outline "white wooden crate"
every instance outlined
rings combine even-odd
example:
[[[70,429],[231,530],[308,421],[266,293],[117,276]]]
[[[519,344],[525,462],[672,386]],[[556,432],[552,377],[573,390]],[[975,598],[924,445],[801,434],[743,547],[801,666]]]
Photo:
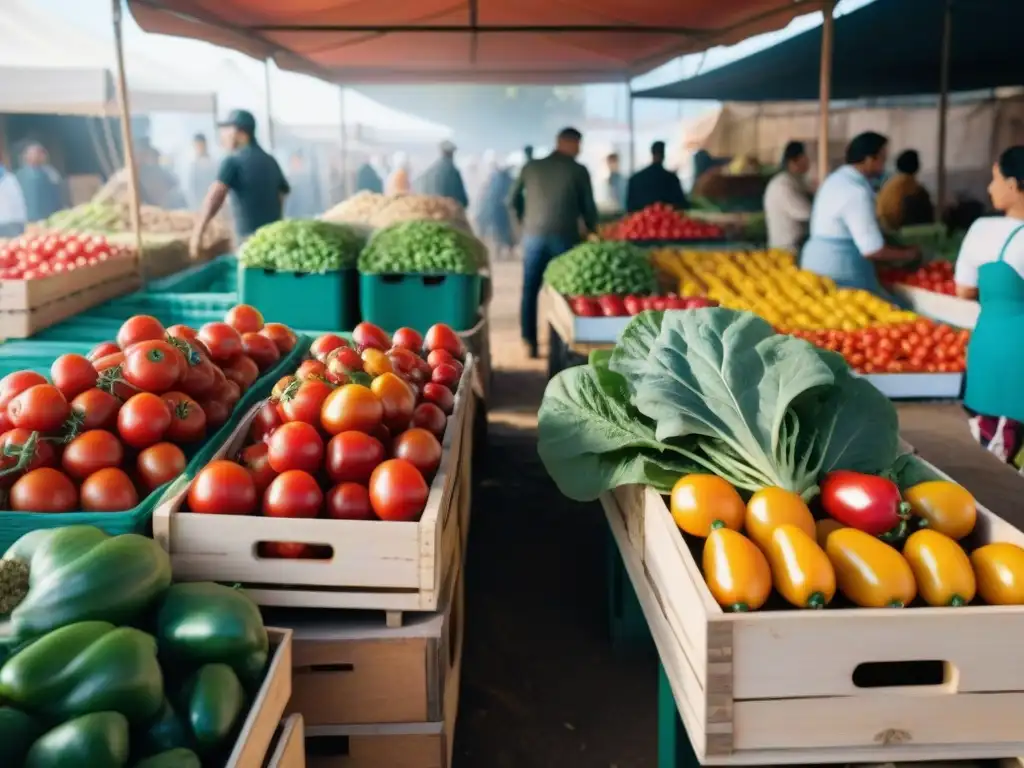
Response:
[[[980,305],[977,301],[963,299],[911,286],[895,284],[888,287],[893,293],[906,300],[914,312],[937,321],[960,328],[971,329],[975,327],[980,310]]]
[[[872,383],[880,391],[891,399],[959,399],[962,387],[963,373],[885,373],[883,374],[858,374]]]

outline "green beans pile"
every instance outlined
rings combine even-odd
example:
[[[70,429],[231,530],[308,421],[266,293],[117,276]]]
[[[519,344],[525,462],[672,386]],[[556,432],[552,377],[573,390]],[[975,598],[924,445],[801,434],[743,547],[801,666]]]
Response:
[[[359,270],[364,273],[442,273],[475,274],[486,265],[487,255],[483,244],[474,237],[447,224],[435,221],[404,221],[381,229],[371,237],[358,262]]]
[[[354,267],[365,241],[364,237],[357,229],[346,225],[306,219],[290,219],[272,223],[258,229],[239,251],[239,261],[247,267],[297,272],[322,273]]]
[[[655,272],[645,251],[626,242],[585,242],[548,263],[543,279],[545,283],[564,295],[577,296],[600,296],[610,294],[644,294],[656,292],[658,287]]]

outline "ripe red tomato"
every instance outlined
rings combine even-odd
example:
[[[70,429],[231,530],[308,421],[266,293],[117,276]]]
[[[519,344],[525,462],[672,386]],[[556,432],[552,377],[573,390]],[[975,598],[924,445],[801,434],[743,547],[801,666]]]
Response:
[[[136,462],[137,475],[144,490],[148,493],[169,482],[185,472],[186,464],[186,458],[184,453],[178,446],[168,442],[160,442],[143,450],[138,454]]]
[[[56,358],[52,364],[50,370],[51,378],[54,384],[68,400],[95,386],[98,376],[89,359],[81,355],[68,353]]]
[[[307,472],[298,470],[288,470],[275,477],[266,490],[263,500],[263,514],[269,517],[312,518],[317,516],[323,506],[324,496],[314,477]]]
[[[452,355],[451,353],[444,349],[437,349],[430,351],[427,357],[427,362],[432,370],[442,364],[454,364],[458,362]]]
[[[310,346],[310,354],[317,360],[325,363],[329,354],[335,350],[343,346],[349,346],[348,342],[342,337],[332,333],[327,333],[316,338]]]
[[[297,342],[297,338],[295,333],[291,329],[284,325],[279,323],[266,323],[259,333],[268,337],[273,341],[282,355],[286,355],[293,350]]]
[[[338,385],[349,383],[351,374],[363,371],[363,361],[358,352],[349,347],[340,347],[329,355],[326,362],[326,376],[330,382]]]
[[[324,452],[323,441],[315,427],[307,423],[296,421],[283,424],[269,437],[269,461],[272,468],[279,473],[291,470],[300,470],[308,472],[316,472],[321,468]]]
[[[327,378],[327,370],[325,364],[319,360],[309,359],[302,362],[297,369],[295,373],[296,378],[302,380],[307,380],[313,378],[324,380]]]
[[[426,503],[429,491],[428,485],[419,470],[411,463],[402,459],[390,459],[380,464],[372,473],[369,484],[369,492],[371,505],[376,515],[383,520],[394,521],[414,521],[419,518]]]
[[[183,324],[176,324],[166,329],[166,336],[188,342],[190,344],[194,343],[198,337],[197,331],[191,327]]]
[[[424,346],[429,352],[440,349],[447,351],[455,358],[461,360],[464,355],[464,348],[461,339],[452,328],[444,324],[438,323],[429,328],[425,337]]]
[[[5,470],[15,465],[18,460],[18,456],[13,454],[25,452],[21,450],[26,446],[32,435],[32,430],[13,428],[0,435],[0,468]],[[33,455],[24,469],[25,473],[41,467],[54,467],[57,463],[57,453],[51,442],[39,440],[37,436]]]
[[[188,507],[193,513],[248,515],[256,511],[258,496],[251,476],[245,468],[235,462],[226,460],[215,460],[202,469],[193,481],[188,492]]]
[[[172,420],[170,407],[161,397],[155,394],[143,392],[133,396],[124,403],[118,414],[118,431],[123,441],[130,446],[139,449],[147,447],[161,441],[169,428]]]
[[[166,341],[160,340],[151,340],[137,343],[125,350],[122,374],[128,383],[142,391],[160,394],[169,390],[176,386],[186,370],[187,363],[179,350]]]
[[[238,385],[242,393],[246,391],[255,383],[259,376],[259,367],[253,359],[243,354],[239,354],[223,365],[223,370],[227,378]]]
[[[271,399],[279,399],[281,396],[292,382],[296,380],[296,377],[292,375],[288,375],[280,378],[274,385],[271,392]]]
[[[217,429],[225,423],[230,416],[231,412],[233,406],[228,405],[226,401],[216,398],[208,397],[200,400],[199,403],[206,416],[206,420],[207,428],[211,430]]]
[[[32,386],[48,383],[45,377],[34,371],[14,371],[0,379],[0,410],[6,411],[7,406],[12,399]]]
[[[423,336],[417,331],[411,328],[403,327],[395,331],[392,337],[392,343],[393,347],[404,348],[417,354],[423,349]]]
[[[121,442],[113,433],[97,429],[83,432],[72,440],[65,448],[61,458],[61,465],[64,471],[75,480],[81,481],[100,469],[120,466],[124,458],[124,450]]]
[[[262,441],[279,426],[284,422],[275,403],[271,401],[266,401],[260,408],[252,420],[249,432],[249,439],[254,442],[258,442]]]
[[[396,346],[389,349],[386,353],[394,371],[406,375],[418,368],[422,359],[414,352],[406,348]]]
[[[395,437],[391,452],[395,458],[403,459],[414,465],[425,477],[429,477],[438,469],[442,455],[442,447],[436,436],[424,428],[412,428]]]
[[[225,317],[225,322],[241,334],[259,332],[264,326],[264,320],[262,314],[255,308],[250,305],[244,304],[240,304],[231,308],[227,313]]]
[[[416,397],[411,387],[394,373],[385,373],[372,380],[370,389],[378,398],[382,404],[383,414],[383,423],[393,432],[401,431],[407,428],[410,423],[416,403]]]
[[[455,392],[458,385],[460,376],[459,372],[454,365],[443,363],[433,369],[431,377],[431,381],[441,385]]]
[[[444,413],[438,406],[433,403],[420,403],[414,410],[412,422],[413,426],[425,429],[431,433],[440,440],[443,436],[447,423],[447,418]]]
[[[82,484],[80,491],[80,502],[83,510],[97,512],[113,512],[126,511],[136,506],[139,501],[137,492],[129,476],[120,468],[108,467],[97,471],[88,477]]]
[[[19,478],[10,489],[9,501],[10,507],[13,511],[56,513],[64,513],[73,511],[77,508],[79,501],[78,492],[70,478],[61,471],[48,467],[41,467],[28,472]]]
[[[451,414],[454,406],[454,396],[449,388],[433,382],[429,382],[423,386],[422,397],[424,401],[433,403],[439,407],[445,414]]]
[[[247,446],[240,454],[240,460],[252,477],[257,493],[261,497],[267,488],[278,473],[269,464],[269,447],[267,443],[260,441]]]
[[[59,429],[70,414],[70,407],[66,399],[57,387],[49,384],[37,384],[20,393],[7,404],[7,416],[13,426],[41,432],[50,432]]]
[[[93,347],[87,354],[86,357],[90,362],[94,362],[99,359],[121,351],[116,343],[107,341],[109,342],[102,342]]]
[[[356,384],[346,384],[331,392],[323,403],[320,415],[321,426],[331,435],[352,430],[370,432],[382,422],[384,411],[382,402],[369,388]]]
[[[391,341],[386,333],[379,327],[371,323],[365,321],[360,323],[353,329],[352,336],[353,340],[359,351],[367,348],[371,348],[383,351],[392,346]]]
[[[226,378],[217,385],[212,394],[215,398],[221,400],[227,405],[229,409],[233,409],[241,397],[241,389],[237,383]]]
[[[254,361],[261,372],[270,368],[279,361],[281,353],[271,339],[259,333],[247,332],[242,335],[243,353]]]
[[[325,463],[328,476],[335,483],[350,482],[367,483],[374,469],[385,459],[385,449],[383,444],[376,438],[365,433],[356,431],[346,431],[333,436],[327,446]]]
[[[122,403],[109,392],[96,388],[92,388],[85,391],[75,397],[70,404],[72,410],[83,419],[82,429],[86,430],[95,429],[112,429],[116,427],[117,413]]]
[[[162,324],[154,317],[146,315],[136,315],[125,321],[119,330],[116,338],[118,347],[124,352],[132,345],[141,341],[156,340],[162,340],[166,332]]]
[[[220,363],[226,362],[242,352],[242,344],[241,335],[231,326],[223,322],[211,322],[203,325],[198,332],[198,339],[208,348],[212,361]]]
[[[198,360],[188,362],[184,368],[183,375],[179,383],[180,390],[195,398],[205,397],[213,392],[218,380],[215,370],[219,370],[209,359],[202,355],[198,355]]]
[[[353,482],[342,482],[330,489],[326,496],[326,513],[329,518],[341,520],[371,520],[375,519],[371,506],[368,489],[364,486]]]
[[[196,442],[204,438],[206,434],[207,417],[199,403],[187,394],[180,392],[167,392],[162,396],[171,411],[171,420],[163,439],[179,444]]]
[[[303,381],[297,381],[286,389],[278,399],[277,410],[282,422],[300,421],[319,426],[321,410],[324,402],[334,391],[332,387],[321,380],[316,378],[310,378]]]

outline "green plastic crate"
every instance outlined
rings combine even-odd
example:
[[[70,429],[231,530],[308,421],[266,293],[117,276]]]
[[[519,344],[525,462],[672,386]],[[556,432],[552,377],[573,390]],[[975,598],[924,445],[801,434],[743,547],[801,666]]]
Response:
[[[362,319],[391,332],[401,327],[410,327],[422,333],[436,323],[445,323],[457,331],[470,330],[477,322],[480,309],[483,278],[479,275],[445,274],[360,274],[360,304]]]
[[[238,266],[239,302],[251,305],[260,311],[267,321],[283,323],[293,328],[316,328],[335,331],[350,331],[359,321],[358,283],[356,270],[343,270],[321,274],[277,271]]]
[[[133,509],[122,512],[98,512],[44,513],[0,511],[0,554],[23,535],[36,529],[60,527],[79,524],[95,526],[110,534],[136,533],[149,534],[152,512],[174,480],[148,495]],[[192,477],[209,462],[213,454],[228,438],[242,417],[258,402],[267,397],[277,380],[295,369],[308,350],[311,340],[305,336],[299,336],[295,348],[272,368],[262,375],[241,398],[226,423],[204,441],[185,452],[189,459],[184,476]],[[0,353],[9,345],[0,345]],[[48,371],[48,362],[40,372]]]
[[[237,293],[237,260],[232,254],[225,254],[205,263],[157,280],[149,281],[145,288],[148,293]]]

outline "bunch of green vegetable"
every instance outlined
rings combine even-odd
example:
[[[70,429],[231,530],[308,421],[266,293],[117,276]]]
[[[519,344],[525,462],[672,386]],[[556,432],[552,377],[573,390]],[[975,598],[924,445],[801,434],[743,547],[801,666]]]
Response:
[[[19,539],[0,561],[0,606],[7,618],[0,624],[0,766],[40,768],[75,766],[94,768],[190,768],[224,763],[264,673],[269,653],[268,637],[257,606],[240,591],[212,583],[172,584],[169,557],[154,540],[132,534],[113,537],[91,526],[37,530]]]
[[[400,222],[379,230],[371,237],[358,262],[360,272],[372,274],[389,273],[412,273],[435,274],[440,273],[475,274],[487,265],[486,249],[479,240],[467,233],[442,222],[422,220]]]
[[[272,223],[260,228],[243,245],[239,254],[239,261],[246,267],[296,272],[321,273],[354,267],[365,241],[363,234],[352,226],[315,220],[289,219]]]
[[[642,483],[667,493],[680,476],[691,473],[712,473],[749,492],[774,485],[810,498],[817,494],[819,477],[832,470],[844,469],[876,474],[890,468],[898,455],[898,425],[896,412],[890,401],[869,382],[852,374],[841,356],[792,337],[776,334],[769,324],[752,314],[717,308],[641,313],[631,320],[613,350],[593,353],[588,365],[566,369],[549,382],[539,413],[539,454],[548,472],[566,497],[588,501],[617,486]]]
[[[625,295],[655,293],[658,287],[655,272],[645,251],[625,242],[604,241],[584,243],[557,257],[548,264],[543,277],[545,283],[563,295],[576,296],[601,296],[609,294]]]

